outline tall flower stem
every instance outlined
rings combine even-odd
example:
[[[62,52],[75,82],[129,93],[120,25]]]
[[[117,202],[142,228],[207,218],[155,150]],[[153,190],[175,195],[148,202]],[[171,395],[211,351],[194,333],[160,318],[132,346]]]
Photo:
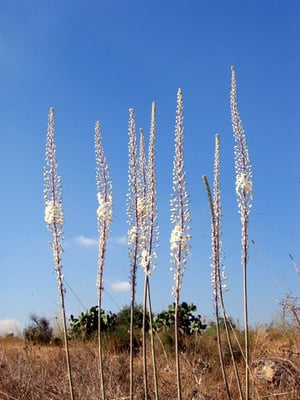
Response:
[[[191,220],[189,206],[189,196],[186,189],[186,173],[184,169],[184,164],[183,141],[184,137],[183,116],[183,109],[182,92],[179,88],[177,96],[176,126],[175,131],[175,151],[173,163],[173,192],[171,200],[171,222],[173,226],[170,240],[171,260],[172,265],[170,269],[174,270],[174,278],[175,284],[173,288],[173,294],[175,302],[175,352],[177,383],[177,396],[178,400],[182,399],[181,386],[180,364],[179,349],[179,305],[183,274],[186,267],[186,260],[189,252],[190,228],[189,224]]]
[[[147,366],[146,325],[147,305],[148,303],[148,313],[151,351],[153,368],[155,397],[158,400],[158,390],[157,373],[155,351],[152,323],[152,312],[149,277],[155,266],[153,260],[157,257],[156,252],[156,248],[158,244],[157,203],[156,186],[155,157],[156,114],[156,102],[152,103],[151,121],[150,136],[148,152],[148,162],[146,163],[144,140],[143,130],[141,130],[139,167],[139,177],[140,199],[145,199],[140,202],[142,206],[140,212],[141,224],[141,240],[140,244],[141,248],[141,266],[143,267],[145,276],[144,279],[143,318],[143,361],[144,377],[145,399],[148,399],[148,381]]]
[[[249,400],[250,396],[249,391],[249,339],[248,316],[247,272],[248,252],[248,236],[249,216],[251,208],[252,198],[252,168],[249,155],[245,132],[240,117],[237,104],[236,81],[236,74],[235,69],[232,65],[231,93],[230,98],[232,123],[235,142],[234,150],[235,158],[236,182],[236,191],[239,211],[241,218],[242,229],[241,232],[242,253],[241,260],[243,271],[243,289],[244,311],[245,348],[245,396],[246,400]]]
[[[144,400],[148,400],[148,381],[147,358],[146,326],[147,300],[147,295],[149,287],[149,276],[146,269],[148,266],[148,239],[147,234],[148,218],[147,195],[147,180],[146,167],[145,144],[144,133],[142,129],[140,131],[140,150],[138,163],[139,167],[138,173],[139,201],[140,205],[139,209],[140,221],[140,236],[141,258],[140,262],[145,269],[144,290],[143,299],[143,321],[142,338],[143,360],[144,397]]]
[[[133,355],[134,325],[135,296],[136,288],[136,277],[139,255],[139,234],[140,224],[138,199],[139,195],[138,190],[138,160],[137,151],[136,134],[134,113],[133,109],[129,109],[129,125],[128,129],[129,137],[129,144],[128,148],[129,152],[128,182],[127,211],[129,228],[128,233],[128,249],[130,264],[131,293],[130,316],[130,363],[129,361],[130,369],[130,400],[133,400]]]
[[[243,396],[240,381],[240,379],[233,351],[232,345],[223,295],[223,287],[226,286],[222,283],[221,262],[221,242],[220,237],[222,229],[221,228],[221,219],[222,213],[221,202],[220,179],[220,164],[219,155],[220,139],[218,134],[215,135],[215,150],[214,173],[214,194],[212,195],[206,175],[202,177],[207,194],[211,216],[212,236],[212,279],[214,296],[213,297],[215,309],[216,324],[218,347],[220,362],[227,398],[231,400],[231,395],[228,383],[228,380],[224,364],[224,357],[222,349],[222,345],[220,332],[219,315],[219,304],[221,307],[226,335],[227,342],[229,349],[234,369],[239,392],[240,400],[243,400]]]
[[[219,135],[215,135],[215,150],[214,173],[214,195],[212,196],[209,184],[206,176],[203,176],[204,185],[207,193],[211,217],[212,241],[212,273],[213,295],[213,301],[215,310],[215,314],[217,338],[219,356],[221,369],[226,392],[227,398],[229,400],[231,399],[231,395],[228,383],[228,379],[225,371],[224,360],[220,330],[219,313],[219,305],[220,297],[222,294],[222,283],[220,267],[220,255],[221,245],[220,241],[221,227],[221,212],[220,189],[219,183],[220,169],[219,152],[220,142]]]
[[[45,220],[48,229],[53,239],[51,245],[53,252],[54,262],[57,279],[63,326],[63,332],[65,352],[69,384],[70,396],[71,400],[74,400],[74,394],[69,350],[67,332],[67,328],[65,306],[65,291],[62,272],[62,256],[63,250],[62,246],[64,217],[63,212],[61,178],[58,174],[58,165],[56,155],[56,148],[54,130],[55,132],[54,113],[54,108],[51,107],[49,112],[47,137],[46,142],[46,165],[44,169],[44,190],[45,212]]]
[[[227,376],[225,370],[224,363],[224,359],[220,334],[219,311],[219,304],[218,277],[219,277],[218,270],[218,264],[219,260],[215,258],[216,253],[215,255],[218,239],[219,241],[218,234],[216,231],[214,206],[213,199],[207,178],[204,174],[202,177],[207,194],[208,198],[209,205],[211,217],[212,233],[212,245],[213,251],[212,262],[213,272],[212,270],[213,290],[213,299],[215,311],[216,330],[217,336],[217,340],[218,348],[221,370],[226,391],[227,399],[231,399]],[[219,258],[219,255],[216,256]]]
[[[157,202],[156,177],[155,162],[156,134],[156,103],[152,102],[151,122],[149,146],[148,151],[147,176],[147,196],[149,225],[148,228],[148,257],[145,270],[146,286],[148,298],[149,323],[150,339],[153,370],[154,382],[155,399],[159,400],[157,369],[155,347],[154,341],[151,298],[150,291],[149,276],[152,270],[153,271],[155,267],[154,260],[157,256],[156,249],[158,247],[159,235],[159,227],[157,221],[158,217]]]
[[[106,398],[104,381],[103,360],[101,318],[102,312],[103,275],[104,269],[104,265],[107,242],[110,232],[110,228],[112,221],[112,205],[113,201],[112,192],[112,183],[110,177],[108,166],[104,153],[100,127],[100,123],[96,121],[95,130],[95,145],[96,167],[96,179],[98,204],[97,213],[97,223],[99,235],[98,254],[98,271],[97,280],[98,310],[98,340],[99,362],[99,369],[101,392],[102,399],[105,400]]]

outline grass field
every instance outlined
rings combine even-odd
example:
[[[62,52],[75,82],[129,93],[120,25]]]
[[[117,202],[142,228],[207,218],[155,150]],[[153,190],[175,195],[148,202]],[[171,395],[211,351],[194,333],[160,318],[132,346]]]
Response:
[[[0,339],[0,399],[35,400],[63,400],[69,398],[69,388],[64,349],[56,345],[43,346],[26,344],[20,339],[8,337]],[[271,400],[271,399],[290,400],[300,399],[300,332],[295,329],[270,328],[250,330],[251,358],[250,386],[252,399]],[[226,395],[219,364],[219,359],[215,334],[211,332],[181,338],[181,355],[182,395],[184,399],[219,400],[226,399]],[[75,399],[95,400],[100,398],[100,385],[98,369],[98,351],[96,342],[71,342],[70,351]],[[108,341],[104,347],[104,374],[107,398],[111,400],[129,399],[129,352],[116,352],[114,341]],[[160,340],[156,340],[159,394],[161,400],[175,399],[177,394],[175,357],[171,345],[162,336]],[[134,357],[134,399],[139,400],[144,396],[142,355],[138,350]],[[225,363],[229,375],[233,398],[239,398],[228,351],[224,347]],[[241,377],[244,373],[244,360],[236,342],[234,348]],[[150,358],[148,354],[150,399],[154,398]],[[243,341],[243,334],[238,332],[239,339]]]

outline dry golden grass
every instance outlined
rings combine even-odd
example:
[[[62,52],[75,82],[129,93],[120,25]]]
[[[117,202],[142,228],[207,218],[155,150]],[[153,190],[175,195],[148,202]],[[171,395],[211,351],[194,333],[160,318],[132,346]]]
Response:
[[[25,345],[23,341],[14,339],[0,339],[0,400],[60,400],[69,399],[69,388],[64,349],[56,346]],[[300,400],[300,332],[275,329],[251,331],[251,400]],[[219,365],[216,338],[212,335],[204,335],[185,339],[183,345],[184,352],[181,353],[183,398],[187,400],[222,400],[226,398]],[[100,384],[98,370],[98,352],[96,343],[73,343],[70,348],[75,399],[82,400],[98,400],[100,395]],[[104,355],[104,366],[107,397],[110,400],[128,399],[129,391],[129,353],[116,353],[107,346]],[[176,372],[174,354],[157,342],[157,359],[160,400],[175,399],[177,394],[176,381]],[[136,400],[143,400],[143,380],[142,355],[138,353],[134,359],[134,391]],[[254,376],[256,371],[255,366],[262,360],[278,360],[275,380],[267,381],[264,376]],[[229,355],[226,355],[226,367],[233,399],[239,399]],[[234,346],[235,353],[239,360],[238,366],[240,371],[242,383],[244,385],[244,369],[242,356],[237,345]],[[150,399],[154,399],[152,373],[149,353],[149,375]],[[283,361],[282,374],[280,375],[280,361]],[[294,369],[286,371],[288,365],[292,365]]]

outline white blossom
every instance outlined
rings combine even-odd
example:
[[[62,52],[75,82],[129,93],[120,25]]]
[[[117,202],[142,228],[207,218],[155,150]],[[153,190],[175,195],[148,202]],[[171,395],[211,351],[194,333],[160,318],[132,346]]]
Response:
[[[236,180],[236,191],[237,195],[240,195],[241,192],[250,193],[248,194],[252,195],[252,180],[248,179],[246,174],[245,173],[241,173],[237,175]]]
[[[171,233],[170,239],[170,243],[171,251],[176,251],[178,244],[181,240],[183,235],[182,234],[182,230],[180,225],[178,224],[176,224],[173,229]]]
[[[45,222],[49,225],[56,223],[58,226],[62,226],[64,221],[64,217],[63,212],[62,205],[61,203],[57,203],[56,204],[54,200],[47,200],[45,204],[45,218],[44,216]]]
[[[137,239],[138,231],[138,230],[136,226],[134,226],[128,230],[128,244],[131,245],[135,243]]]
[[[105,200],[105,196],[101,193],[97,193],[98,204],[97,213],[98,221],[105,222],[109,224],[111,223],[112,219],[113,212],[112,211],[112,205],[113,201],[112,196],[111,194],[106,196],[107,197]]]

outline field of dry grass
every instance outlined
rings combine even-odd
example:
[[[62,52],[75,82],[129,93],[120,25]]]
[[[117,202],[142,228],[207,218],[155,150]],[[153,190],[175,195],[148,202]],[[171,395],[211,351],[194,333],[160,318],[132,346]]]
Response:
[[[60,400],[69,399],[69,390],[64,351],[62,347],[51,345],[47,346],[27,345],[21,340],[4,338],[0,339],[0,400]],[[300,333],[292,330],[272,329],[251,330],[251,398],[265,400],[277,399],[282,400],[300,400]],[[187,339],[183,344],[181,355],[182,393],[184,399],[221,400],[226,398],[220,369],[215,335],[204,334]],[[72,343],[70,349],[75,399],[95,400],[99,399],[100,387],[98,368],[97,343]],[[128,352],[118,353],[107,343],[104,359],[105,382],[108,400],[128,400],[129,384]],[[174,354],[158,340],[156,344],[160,400],[176,399],[176,372]],[[135,400],[143,399],[143,379],[142,354],[136,353],[134,360],[134,378]],[[239,399],[229,354],[226,358],[226,348],[224,347],[226,366],[234,399]],[[240,370],[243,385],[244,365],[238,345],[234,345],[236,356],[240,361],[238,365]],[[154,398],[150,359],[149,353],[149,375],[150,399]]]

